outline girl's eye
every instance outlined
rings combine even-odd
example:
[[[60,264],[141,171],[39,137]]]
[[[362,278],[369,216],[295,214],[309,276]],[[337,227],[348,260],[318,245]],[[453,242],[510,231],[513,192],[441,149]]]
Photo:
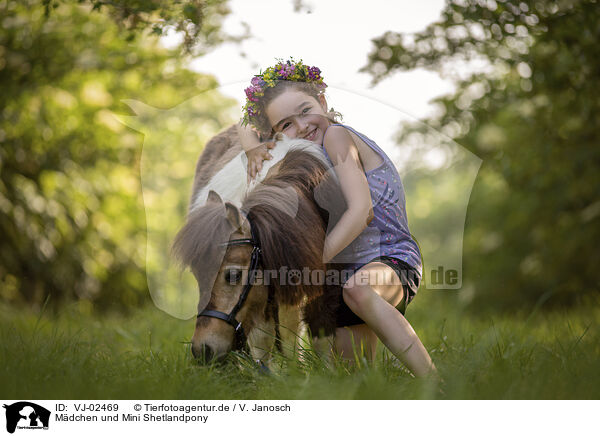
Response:
[[[301,113],[304,114],[308,113],[311,109],[311,107],[307,107],[303,109]]]
[[[284,130],[288,128],[291,124],[290,122],[286,122],[282,127],[282,130]]]
[[[242,277],[242,270],[240,269],[236,269],[232,268],[225,271],[224,276],[225,281],[229,284],[237,284],[241,281]]]

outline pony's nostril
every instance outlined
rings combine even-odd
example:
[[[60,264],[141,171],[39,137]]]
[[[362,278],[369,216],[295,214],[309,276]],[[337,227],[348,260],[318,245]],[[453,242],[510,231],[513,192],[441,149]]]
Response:
[[[204,363],[207,363],[211,361],[214,355],[214,353],[211,347],[207,345],[202,345],[198,346],[193,346],[192,349],[193,356],[197,359]]]

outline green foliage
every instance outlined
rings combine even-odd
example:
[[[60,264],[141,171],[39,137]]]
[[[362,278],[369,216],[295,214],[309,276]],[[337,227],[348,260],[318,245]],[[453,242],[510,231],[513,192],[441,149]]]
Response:
[[[201,93],[169,109],[160,109],[136,100],[124,101],[135,111],[135,116],[119,116],[120,121],[144,135],[144,142],[139,162],[141,187],[142,187],[146,227],[146,273],[149,291],[156,306],[181,319],[188,319],[196,314],[198,299],[198,285],[190,271],[183,272],[171,254],[171,246],[187,215],[190,189],[194,175],[196,162],[200,153],[199,144],[204,144],[226,126],[232,125],[239,115],[239,108],[232,100],[224,98],[217,88]]]
[[[600,261],[597,242],[600,238],[599,166],[600,162],[600,93],[597,83],[600,76],[600,61],[597,45],[600,35],[600,9],[594,0],[532,1],[456,1],[448,2],[440,20],[414,36],[389,32],[374,40],[375,47],[365,68],[378,81],[397,71],[423,67],[449,74],[455,69],[449,62],[465,61],[454,77],[457,88],[455,94],[437,99],[437,114],[424,121],[429,127],[419,124],[407,125],[400,136],[399,141],[420,141],[434,148],[439,145],[439,131],[484,160],[471,197],[465,231],[465,273],[467,299],[474,297],[476,307],[513,308],[523,304],[527,307],[544,304],[556,305],[578,303],[586,295],[599,293],[599,284],[595,270]],[[432,205],[430,214],[445,213],[439,205]]]
[[[43,0],[45,7],[45,15],[49,17],[56,8],[63,4],[67,5],[76,3],[91,7],[91,14],[98,13],[104,13],[110,16],[114,22],[126,30],[125,36],[130,42],[140,35],[161,35],[171,30],[178,32],[182,35],[181,49],[183,53],[203,54],[207,50],[225,41],[239,41],[247,37],[247,33],[241,36],[235,37],[228,36],[221,31],[223,18],[230,12],[226,1],[217,0],[79,0]]]
[[[137,305],[148,298],[144,266],[146,241],[144,207],[140,183],[139,162],[143,136],[118,122],[114,112],[131,113],[122,100],[137,99],[158,107],[173,107],[193,95],[216,86],[214,79],[194,73],[184,68],[174,54],[160,47],[156,38],[141,38],[128,42],[125,31],[103,14],[91,13],[88,7],[62,2],[47,16],[42,1],[31,0],[26,2],[0,2],[2,29],[0,33],[0,212],[0,299],[40,306],[49,295],[51,304],[70,299],[80,299],[82,308]],[[199,110],[197,106],[188,105],[185,121],[198,127],[190,134],[181,126],[166,130],[164,136],[186,147],[179,159],[194,163],[205,141],[230,120],[213,115],[232,104],[228,99],[217,101],[214,97]],[[185,207],[189,193],[189,185],[172,199]],[[164,141],[167,148],[174,142]]]
[[[233,356],[224,365],[200,367],[193,362],[188,342],[194,327],[194,320],[184,321],[173,319],[152,306],[136,310],[129,316],[110,314],[101,317],[82,315],[77,308],[67,306],[57,316],[35,315],[27,311],[16,313],[13,308],[0,306],[0,392],[4,398],[77,399],[433,399],[598,399],[600,392],[600,378],[597,371],[600,339],[596,321],[600,315],[598,303],[570,311],[540,312],[526,317],[522,313],[490,317],[463,316],[453,294],[416,296],[407,314],[419,334],[446,382],[444,396],[431,380],[414,378],[379,345],[377,361],[370,365],[358,359],[353,365],[335,360],[330,365],[311,358],[302,364],[282,359],[283,366],[267,378],[247,358]]]

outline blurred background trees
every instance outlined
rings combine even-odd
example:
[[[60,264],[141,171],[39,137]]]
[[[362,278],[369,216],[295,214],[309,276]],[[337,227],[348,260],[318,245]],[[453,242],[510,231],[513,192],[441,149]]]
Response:
[[[213,78],[194,73],[184,68],[180,49],[169,51],[158,45],[155,17],[171,16],[163,23],[187,26],[191,36],[185,42],[188,48],[207,49],[220,40],[218,23],[227,11],[219,2],[210,2],[204,9],[201,2],[191,2],[197,10],[194,16],[189,9],[174,11],[169,2],[134,2],[141,10],[128,7],[133,2],[69,1],[0,1],[0,81],[2,89],[0,98],[0,300],[40,307],[49,295],[51,304],[77,299],[83,309],[112,307],[127,308],[149,300],[144,268],[146,245],[144,206],[141,193],[139,160],[144,135],[124,126],[112,113],[132,114],[122,99],[139,99],[155,107],[169,108],[217,84]],[[187,153],[180,157],[194,162],[206,140],[220,129],[225,121],[214,113],[234,103],[225,98],[219,105],[213,102],[200,110],[188,105],[185,122],[198,127],[194,135],[182,138],[183,127],[165,128],[162,139],[185,141]],[[180,194],[183,217],[189,192],[186,187]],[[211,123],[208,130],[201,128],[208,119]],[[164,141],[165,149],[173,142]]]
[[[244,38],[225,35],[220,24],[229,12],[226,2],[213,0],[132,2],[125,0],[0,0],[0,301],[40,307],[46,299],[55,304],[76,299],[83,310],[136,306],[149,300],[145,264],[147,236],[139,168],[144,135],[151,126],[153,150],[163,154],[154,172],[171,177],[172,187],[154,202],[175,202],[184,216],[189,192],[182,181],[187,177],[167,154],[175,143],[182,146],[174,151],[182,162],[195,161],[207,139],[235,119],[230,112],[237,104],[212,92],[185,105],[179,104],[218,85],[215,79],[184,68],[191,55],[201,55],[222,42]],[[406,124],[398,135],[398,144],[419,144],[421,152],[439,153],[448,166],[454,157],[448,138],[483,159],[469,203],[464,242],[464,288],[457,294],[475,310],[576,304],[598,294],[599,283],[594,270],[600,262],[599,238],[600,202],[599,190],[600,74],[600,7],[593,0],[530,1],[450,0],[438,21],[416,35],[387,31],[377,38],[364,68],[376,82],[414,68],[430,69],[455,79],[456,93],[437,99],[437,113],[420,123]],[[411,173],[405,180],[408,198],[419,199],[418,213],[444,230],[454,194],[465,182],[445,178],[443,187],[435,185],[440,170],[420,165],[423,156],[411,156]],[[150,106],[167,109],[179,106],[175,116],[160,117],[160,123],[141,119],[127,124],[142,127],[130,130],[113,113],[136,115],[122,100],[139,100]],[[173,30],[183,34],[180,46],[170,51],[159,45],[159,36]],[[440,188],[448,193],[448,203],[426,201]],[[419,228],[418,218],[410,226]]]
[[[422,122],[405,125],[397,141],[421,142],[425,148],[443,148],[438,131],[483,159],[468,208],[464,245],[464,275],[467,281],[461,294],[476,308],[508,309],[546,305],[576,304],[597,295],[600,287],[596,269],[600,262],[598,243],[600,239],[600,52],[597,43],[600,39],[600,6],[592,0],[531,1],[453,0],[447,3],[440,19],[422,32],[410,35],[387,32],[375,40],[364,71],[368,71],[376,82],[401,71],[417,68],[431,69],[453,78],[457,89],[454,94],[437,99],[438,112]],[[432,204],[429,213],[435,216],[444,216],[446,205]],[[419,180],[427,180],[427,169],[421,169]]]
[[[230,12],[226,1],[216,0],[188,0],[184,1],[162,0],[146,0],[142,1],[120,0],[77,0],[76,3],[80,4],[92,13],[99,13],[110,17],[124,32],[122,36],[131,41],[141,36],[158,35],[164,35],[171,31],[178,32],[181,36],[180,53],[200,55],[215,46],[226,41],[238,41],[245,38],[248,34],[236,37],[223,33],[222,28],[223,20]],[[42,0],[45,15],[50,16],[52,12],[63,4],[74,4],[74,0]]]

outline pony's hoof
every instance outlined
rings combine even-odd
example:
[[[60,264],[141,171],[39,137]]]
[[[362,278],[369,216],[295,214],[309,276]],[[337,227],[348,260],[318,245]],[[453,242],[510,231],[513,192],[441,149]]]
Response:
[[[272,371],[266,366],[262,360],[257,360],[256,362],[258,366],[258,370],[260,374],[267,375],[272,375]]]

